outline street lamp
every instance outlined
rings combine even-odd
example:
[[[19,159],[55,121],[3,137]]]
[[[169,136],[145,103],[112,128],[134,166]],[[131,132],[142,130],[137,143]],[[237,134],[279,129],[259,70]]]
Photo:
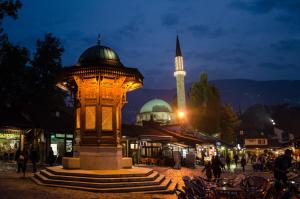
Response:
[[[178,111],[178,117],[182,120],[185,116],[185,112],[181,111]]]

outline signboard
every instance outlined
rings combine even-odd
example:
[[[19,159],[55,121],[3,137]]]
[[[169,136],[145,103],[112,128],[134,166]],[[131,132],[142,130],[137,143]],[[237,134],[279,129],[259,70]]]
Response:
[[[19,139],[20,138],[20,134],[6,133],[0,133],[0,139]]]
[[[257,145],[261,145],[263,146],[268,145],[268,140],[265,138],[260,138],[258,139],[245,139],[245,146]]]

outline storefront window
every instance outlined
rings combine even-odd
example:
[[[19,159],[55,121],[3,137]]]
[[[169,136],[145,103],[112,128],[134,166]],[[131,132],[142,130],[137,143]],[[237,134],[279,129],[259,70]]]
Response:
[[[19,146],[20,142],[20,136],[21,132],[19,131],[13,130],[11,131],[7,129],[4,130],[0,129],[0,159],[7,160],[13,160],[15,152]]]
[[[71,140],[66,140],[66,152],[68,153],[72,152],[73,145],[73,141]]]
[[[62,133],[52,133],[51,136],[50,146],[51,146],[54,153],[54,155],[62,157],[66,155],[65,152],[67,153],[71,153],[73,149],[73,134],[66,133],[68,134]]]

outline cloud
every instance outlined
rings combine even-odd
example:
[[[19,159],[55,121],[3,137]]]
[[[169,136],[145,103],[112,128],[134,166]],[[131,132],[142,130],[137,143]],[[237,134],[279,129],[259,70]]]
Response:
[[[275,20],[289,26],[289,29],[294,30],[300,30],[300,12],[296,13],[288,13],[280,15],[275,17]]]
[[[132,38],[138,33],[142,30],[142,26],[144,22],[144,17],[142,16],[135,16],[126,24],[122,26],[116,30],[115,29],[114,33],[113,33],[116,38],[122,40],[120,39],[127,38]]]
[[[194,54],[192,58],[197,59],[201,58],[207,61],[211,61],[220,63],[224,63],[234,65],[238,64],[237,65],[246,63],[245,56],[246,55],[240,55],[244,53],[237,53],[239,52],[234,53],[232,52],[236,51],[235,49],[233,50],[220,49],[220,50],[208,52],[195,53],[191,53],[189,54]]]
[[[179,18],[176,14],[172,13],[168,13],[170,14],[167,14],[163,16],[162,15],[161,21],[162,25],[168,27],[177,25],[179,22]]]
[[[267,14],[271,12],[275,11],[276,16],[273,18],[277,21],[285,24],[286,25],[293,25],[288,28],[295,29],[300,29],[300,0],[255,0],[251,1],[237,0],[233,0],[229,5],[234,8],[235,8],[254,14]]]
[[[246,11],[255,14],[263,14],[268,13],[274,10],[285,11],[283,12],[292,13],[290,12],[296,13],[300,12],[300,0],[254,0],[250,1],[240,0],[233,0],[229,5],[232,7]]]
[[[270,44],[271,48],[282,51],[291,52],[300,51],[300,40],[298,39],[290,39],[288,40],[283,40],[276,43],[274,43]]]
[[[193,25],[188,28],[196,37],[209,37],[214,38],[223,36],[227,33],[221,28],[214,28],[216,29],[211,28],[208,26],[200,24],[201,25]]]
[[[290,69],[294,69],[299,68],[294,64],[284,64],[272,62],[261,62],[263,63],[259,63],[258,66],[259,67],[269,69],[277,70]]]

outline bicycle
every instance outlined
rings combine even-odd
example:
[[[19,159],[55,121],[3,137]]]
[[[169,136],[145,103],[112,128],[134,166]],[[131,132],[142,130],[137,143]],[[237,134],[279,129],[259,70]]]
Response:
[[[298,189],[298,185],[293,181],[288,181],[286,185],[284,185],[284,183],[280,181],[274,181],[268,190],[264,198],[265,199],[295,199],[300,198],[300,195]]]
[[[207,186],[206,180],[203,178],[199,176],[194,176],[196,177],[191,178],[187,176],[184,176],[183,179],[185,185],[181,188],[184,190],[181,190],[177,188],[175,190],[176,196],[177,194],[178,199],[205,199],[210,197],[209,193],[210,191],[210,190]]]

